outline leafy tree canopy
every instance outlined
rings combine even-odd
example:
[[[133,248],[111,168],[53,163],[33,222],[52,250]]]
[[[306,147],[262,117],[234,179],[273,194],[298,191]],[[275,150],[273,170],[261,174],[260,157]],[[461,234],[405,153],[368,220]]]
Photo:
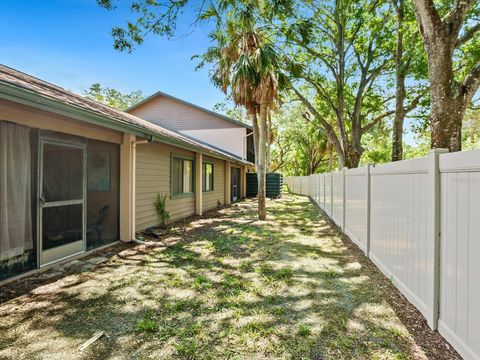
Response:
[[[128,93],[123,93],[116,89],[107,87],[103,87],[98,83],[93,83],[89,89],[84,91],[84,95],[85,97],[96,101],[116,109],[123,111],[144,99],[144,96],[141,91],[135,91]]]

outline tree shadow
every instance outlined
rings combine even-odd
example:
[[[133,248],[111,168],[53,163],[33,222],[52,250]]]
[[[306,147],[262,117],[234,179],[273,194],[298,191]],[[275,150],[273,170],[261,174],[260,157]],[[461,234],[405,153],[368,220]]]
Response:
[[[125,245],[112,252],[109,261],[89,272],[68,274],[42,283],[32,283],[0,305],[0,315],[5,321],[0,322],[0,357],[14,358],[24,351],[31,358],[43,358],[47,355],[66,358],[230,358],[311,358],[318,359],[415,357],[419,352],[418,346],[436,359],[453,358],[449,352],[442,354],[429,352],[428,346],[438,335],[428,330],[425,323],[410,323],[412,308],[376,268],[329,220],[304,197],[290,196],[268,203],[271,220],[264,222],[255,221],[254,202],[250,201],[177,224],[174,234],[164,239],[155,247]],[[99,329],[108,332],[81,355],[75,348]]]

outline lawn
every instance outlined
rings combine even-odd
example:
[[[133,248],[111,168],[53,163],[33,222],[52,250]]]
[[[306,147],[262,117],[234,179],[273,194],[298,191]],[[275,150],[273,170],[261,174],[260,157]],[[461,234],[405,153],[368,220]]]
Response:
[[[329,221],[306,197],[288,195],[268,203],[269,221],[261,222],[255,221],[255,202],[247,201],[217,212],[179,224],[160,242],[148,245],[119,245],[104,254],[110,258],[96,267],[25,280],[3,287],[4,300],[0,305],[0,359],[97,359],[198,358],[353,359],[451,359],[457,356],[437,333],[430,331],[418,313],[375,268]],[[77,350],[80,345],[101,329],[107,334],[81,353]]]

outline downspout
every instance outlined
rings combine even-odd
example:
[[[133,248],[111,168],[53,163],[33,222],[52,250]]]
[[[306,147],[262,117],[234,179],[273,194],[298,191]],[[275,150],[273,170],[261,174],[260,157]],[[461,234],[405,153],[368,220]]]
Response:
[[[251,136],[253,133],[252,131],[251,133],[246,135],[246,136],[243,137],[243,156],[244,154],[243,160],[247,160],[247,137]]]
[[[132,230],[131,239],[137,240],[135,236],[136,222],[136,146],[139,145],[151,143],[155,141],[154,136],[148,136],[148,140],[140,140],[132,142],[132,156],[131,160],[132,162],[131,166],[132,172],[131,176],[132,182],[132,187],[131,191],[132,195]]]

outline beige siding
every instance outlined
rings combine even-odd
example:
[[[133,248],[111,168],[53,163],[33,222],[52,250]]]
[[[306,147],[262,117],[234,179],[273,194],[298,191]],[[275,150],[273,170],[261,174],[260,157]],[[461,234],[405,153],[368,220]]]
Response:
[[[179,101],[162,96],[157,96],[150,100],[129,111],[132,114],[146,120],[177,131],[188,130],[215,129],[240,127],[226,120],[222,119],[207,112],[190,105],[185,104]]]
[[[225,162],[221,160],[215,159],[205,158],[204,161],[212,161],[214,164],[213,173],[214,171],[214,190],[209,192],[203,192],[203,211],[206,211],[217,208],[219,200],[222,205],[224,204],[224,174]]]
[[[61,132],[98,140],[120,144],[122,143],[122,133],[95,125],[86,123],[46,111],[32,108],[28,106],[5,100],[0,100],[0,120],[4,120],[13,122],[34,128]]]
[[[171,221],[177,220],[194,214],[194,195],[177,198],[170,198],[170,186],[171,154],[182,154],[190,156],[194,159],[194,153],[161,144],[144,144],[142,145],[137,145],[136,154],[136,197],[135,201],[136,211],[136,223],[135,227],[137,231],[157,224],[157,220],[153,205],[157,193],[166,194],[169,196],[167,203],[167,209],[170,213]]]
[[[245,126],[241,126],[190,105],[181,102],[164,96],[159,95],[129,111],[132,114],[148,121],[173,130],[177,131],[215,146],[236,155],[240,157],[244,157],[245,147],[245,137],[247,134],[247,130]]]

